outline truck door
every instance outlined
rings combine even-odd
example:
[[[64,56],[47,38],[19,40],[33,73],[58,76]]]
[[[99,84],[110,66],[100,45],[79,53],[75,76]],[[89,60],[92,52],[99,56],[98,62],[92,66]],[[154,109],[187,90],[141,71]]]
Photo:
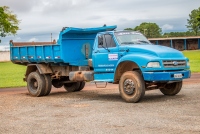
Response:
[[[117,46],[115,41],[113,37],[113,35],[109,34],[103,34],[98,36],[98,40],[95,48],[93,52],[93,65],[95,72],[108,73],[114,73],[115,68],[119,58],[118,57],[118,46]]]

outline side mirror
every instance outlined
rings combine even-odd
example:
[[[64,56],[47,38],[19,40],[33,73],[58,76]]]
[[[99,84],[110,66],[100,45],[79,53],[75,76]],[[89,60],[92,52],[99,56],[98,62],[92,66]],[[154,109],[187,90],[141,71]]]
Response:
[[[103,37],[102,36],[98,36],[98,45],[101,46],[103,45]]]

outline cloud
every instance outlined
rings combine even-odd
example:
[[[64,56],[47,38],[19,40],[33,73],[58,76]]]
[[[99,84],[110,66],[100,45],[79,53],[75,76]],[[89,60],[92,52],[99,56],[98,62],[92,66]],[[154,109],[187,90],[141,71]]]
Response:
[[[38,41],[38,39],[34,37],[30,39],[29,38],[28,42],[34,42]]]
[[[38,5],[39,4],[39,0],[35,0],[31,1],[27,0],[1,0],[0,3],[0,5],[7,6],[9,6],[11,10],[15,12],[16,13],[27,13],[31,11],[33,7]]]
[[[21,40],[21,37],[16,37],[16,40],[19,41]]]
[[[150,0],[152,1],[146,0],[105,0],[52,0],[36,0],[32,1],[28,0],[1,0],[0,5],[5,5],[9,6],[12,11],[16,14],[21,21],[19,26],[21,30],[20,30],[16,36],[10,36],[2,39],[2,43],[9,44],[9,40],[11,39],[15,41],[19,37],[22,39],[18,41],[27,41],[34,38],[40,41],[46,41],[50,40],[50,33],[53,33],[53,39],[57,39],[59,33],[63,27],[84,27],[82,28],[91,27],[98,27],[104,24],[109,25],[118,25],[118,29],[122,30],[129,27],[133,28],[143,22],[150,22],[155,23],[162,27],[164,32],[173,31],[185,31],[187,30],[186,26],[189,13],[194,9],[198,8],[200,4],[199,0],[194,1],[182,0]]]
[[[162,30],[172,30],[173,28],[173,26],[168,24],[166,24],[162,26]]]

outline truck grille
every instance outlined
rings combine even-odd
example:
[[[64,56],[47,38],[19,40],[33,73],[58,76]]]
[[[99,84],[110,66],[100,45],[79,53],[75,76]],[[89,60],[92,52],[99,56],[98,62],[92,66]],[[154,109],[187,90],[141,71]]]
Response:
[[[184,60],[163,60],[163,64],[165,68],[179,67],[185,67],[186,65],[186,61]]]

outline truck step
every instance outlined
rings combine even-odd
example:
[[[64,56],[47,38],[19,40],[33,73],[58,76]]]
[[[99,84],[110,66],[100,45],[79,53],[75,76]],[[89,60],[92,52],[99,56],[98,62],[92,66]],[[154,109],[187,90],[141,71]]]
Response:
[[[97,89],[98,88],[106,88],[107,84],[107,82],[103,81],[93,81],[90,83],[95,83]]]

